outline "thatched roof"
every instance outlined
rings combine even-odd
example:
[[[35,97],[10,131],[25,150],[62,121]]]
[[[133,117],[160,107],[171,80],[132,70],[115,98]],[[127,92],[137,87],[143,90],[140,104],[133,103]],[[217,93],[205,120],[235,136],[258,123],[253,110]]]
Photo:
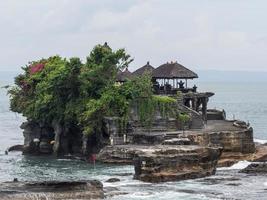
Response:
[[[147,64],[133,72],[132,74],[135,76],[141,76],[146,73],[151,73],[155,68],[153,66],[152,67],[148,61]]]
[[[127,80],[132,78],[133,75],[132,74],[128,69],[127,67],[124,71],[119,70],[117,74],[116,79],[118,82],[123,82],[127,81]]]
[[[154,78],[165,79],[163,78],[170,79],[176,78],[183,79],[189,79],[198,78],[198,75],[194,72],[188,69],[182,65],[176,62],[174,62],[168,63],[168,62],[164,64],[155,69],[152,73],[152,77]]]

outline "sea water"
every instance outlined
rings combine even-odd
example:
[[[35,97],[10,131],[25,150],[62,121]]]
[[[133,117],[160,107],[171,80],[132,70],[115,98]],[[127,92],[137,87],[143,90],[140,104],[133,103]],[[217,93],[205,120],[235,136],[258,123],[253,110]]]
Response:
[[[62,159],[58,159],[51,157],[40,157],[24,156],[19,153],[10,153],[7,155],[3,152],[10,146],[17,144],[23,144],[23,138],[22,131],[19,127],[21,123],[25,120],[22,116],[9,111],[9,103],[5,88],[0,88],[0,182],[13,180],[13,177],[23,181],[66,180],[82,180],[97,179],[103,182],[108,199],[121,200],[127,199],[137,200],[141,199],[148,200],[161,199],[174,200],[178,199],[193,200],[205,199],[209,200],[216,199],[267,199],[267,176],[260,175],[256,176],[238,173],[239,170],[247,166],[250,163],[244,160],[229,168],[219,168],[214,176],[199,179],[156,184],[144,183],[133,179],[134,170],[132,166],[122,166],[97,164],[96,166],[80,161]],[[261,83],[237,83],[209,82],[211,83],[200,82],[198,85],[200,91],[211,91],[217,94],[209,100],[209,108],[218,108],[226,110],[228,118],[242,119],[249,122],[254,129],[254,135],[257,141],[264,142],[267,138],[267,84]],[[0,81],[0,85],[5,85],[12,81],[12,75]],[[115,183],[107,183],[106,180],[114,177],[121,179]]]

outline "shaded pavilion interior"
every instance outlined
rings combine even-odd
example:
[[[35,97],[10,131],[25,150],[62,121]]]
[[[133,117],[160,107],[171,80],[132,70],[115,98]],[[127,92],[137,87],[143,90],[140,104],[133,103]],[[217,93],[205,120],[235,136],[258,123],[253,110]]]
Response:
[[[182,65],[176,62],[172,62],[168,63],[169,62],[166,63],[159,66],[159,67],[152,71],[152,76],[154,87],[155,93],[158,94],[177,94],[178,90],[184,93],[190,92],[188,91],[196,92],[196,85],[192,88],[188,88],[188,80],[191,79],[198,78],[198,75],[194,72],[188,69]]]

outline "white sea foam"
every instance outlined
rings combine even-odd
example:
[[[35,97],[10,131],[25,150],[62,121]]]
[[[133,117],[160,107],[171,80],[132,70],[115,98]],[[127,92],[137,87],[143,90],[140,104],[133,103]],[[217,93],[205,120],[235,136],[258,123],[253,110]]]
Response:
[[[267,186],[267,182],[264,182],[264,186]]]
[[[258,139],[254,138],[254,142],[258,143],[263,144],[267,143],[267,140]]]
[[[232,166],[230,167],[223,167],[216,169],[219,170],[240,170],[246,168],[249,164],[250,166],[251,162],[244,160],[245,161],[240,161]]]

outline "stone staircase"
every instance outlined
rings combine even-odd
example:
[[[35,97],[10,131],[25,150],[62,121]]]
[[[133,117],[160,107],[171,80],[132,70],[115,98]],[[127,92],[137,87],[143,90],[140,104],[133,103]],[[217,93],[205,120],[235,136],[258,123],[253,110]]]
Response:
[[[133,127],[134,133],[138,133],[155,132],[162,132],[177,131],[177,123],[176,119],[171,119],[167,120],[163,119],[158,119],[154,121],[153,121],[150,128],[148,128],[141,126],[141,124],[137,122],[133,123],[134,124]]]

